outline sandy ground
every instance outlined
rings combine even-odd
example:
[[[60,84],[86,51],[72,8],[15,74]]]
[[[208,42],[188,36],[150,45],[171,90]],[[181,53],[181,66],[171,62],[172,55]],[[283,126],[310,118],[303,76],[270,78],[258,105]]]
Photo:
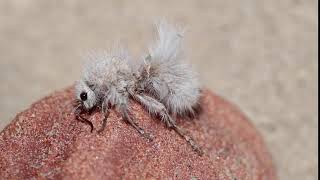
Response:
[[[163,0],[155,1],[126,1],[122,0],[104,1],[83,1],[79,3],[73,0],[58,1],[0,0],[0,78],[1,86],[0,91],[2,98],[0,102],[0,130],[19,112],[26,108],[33,102],[54,91],[70,85],[79,77],[83,55],[90,50],[107,48],[118,39],[129,48],[136,58],[145,50],[152,33],[152,21],[163,16],[187,27],[186,42],[187,53],[195,67],[200,72],[202,83],[214,91],[236,104],[247,114],[263,135],[273,155],[281,179],[302,180],[317,179],[317,145],[316,141],[318,118],[317,111],[318,101],[316,75],[318,71],[317,54],[317,0],[270,0],[258,1],[250,0],[234,1],[230,0],[176,1]]]

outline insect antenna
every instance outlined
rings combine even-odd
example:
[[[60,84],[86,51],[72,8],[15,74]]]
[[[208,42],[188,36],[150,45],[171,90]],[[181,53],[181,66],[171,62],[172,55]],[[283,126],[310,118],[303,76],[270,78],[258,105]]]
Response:
[[[94,127],[93,128],[93,123],[87,119],[81,116],[81,115],[83,111],[83,105],[81,101],[76,101],[78,100],[74,101],[75,106],[74,110],[74,114],[76,118],[76,120],[80,121],[81,122],[89,125],[91,129],[90,132],[92,132]]]

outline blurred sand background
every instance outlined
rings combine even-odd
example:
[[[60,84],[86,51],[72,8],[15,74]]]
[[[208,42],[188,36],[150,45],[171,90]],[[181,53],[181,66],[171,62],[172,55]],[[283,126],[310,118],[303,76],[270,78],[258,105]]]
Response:
[[[110,1],[82,1],[68,0],[62,1],[0,0],[0,76],[1,86],[0,91],[2,99],[0,103],[0,130],[4,127],[14,116],[35,101],[52,92],[70,85],[79,77],[83,55],[90,50],[108,48],[115,41],[120,40],[129,47],[136,58],[144,51],[153,32],[152,21],[163,16],[187,27],[186,46],[190,59],[201,74],[201,81],[211,89],[237,105],[244,111],[262,133],[275,161],[280,179],[297,180],[317,179],[317,127],[318,121],[317,108],[317,79],[316,75],[318,71],[317,52],[318,25],[317,20],[317,0],[265,0],[261,1],[249,0],[236,1],[228,0],[145,1],[141,0],[135,1],[114,0]]]

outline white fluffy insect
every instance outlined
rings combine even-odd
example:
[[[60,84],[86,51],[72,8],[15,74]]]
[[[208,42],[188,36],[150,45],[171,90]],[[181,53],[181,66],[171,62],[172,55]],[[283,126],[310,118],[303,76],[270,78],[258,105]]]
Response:
[[[198,81],[195,74],[185,60],[183,55],[182,46],[182,42],[183,32],[175,26],[169,24],[164,21],[160,21],[156,27],[158,36],[154,43],[150,46],[147,55],[137,67],[133,66],[128,53],[122,49],[113,51],[109,53],[104,53],[92,55],[89,63],[85,66],[82,78],[76,83],[76,108],[75,112],[77,119],[90,125],[92,132],[93,128],[92,123],[79,114],[89,111],[95,107],[99,107],[105,115],[103,122],[102,127],[98,132],[100,132],[105,128],[110,109],[113,108],[120,112],[124,120],[134,127],[141,135],[151,140],[151,136],[143,129],[136,124],[130,116],[129,103],[130,98],[138,102],[151,114],[159,117],[165,122],[168,127],[173,129],[191,145],[193,149],[201,155],[203,150],[188,136],[184,132],[176,123],[173,117],[180,116],[184,117],[191,114],[195,114],[195,109],[199,106],[200,88]]]

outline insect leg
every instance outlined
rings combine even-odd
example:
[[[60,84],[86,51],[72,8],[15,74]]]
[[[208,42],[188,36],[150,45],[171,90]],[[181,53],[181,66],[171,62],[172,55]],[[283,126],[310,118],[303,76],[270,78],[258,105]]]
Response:
[[[105,104],[107,103],[104,101],[103,102],[101,108],[102,114],[104,115],[103,122],[101,128],[96,132],[100,133],[105,129],[107,122],[108,116],[109,118],[110,110],[110,106]]]
[[[147,133],[146,133],[144,129],[138,126],[138,124],[133,121],[129,115],[129,111],[125,105],[121,105],[120,107],[120,111],[123,119],[127,122],[139,132],[139,133],[150,141],[152,141],[152,137]]]
[[[175,133],[177,133],[189,143],[193,150],[199,154],[201,157],[204,154],[202,149],[201,148],[191,137],[186,134],[184,129],[181,128],[175,124],[175,126],[174,124],[172,128],[177,132]]]
[[[189,143],[193,150],[195,151],[201,156],[203,155],[203,151],[202,150],[192,138],[185,133],[185,130],[178,126],[175,121],[169,114],[167,110],[163,104],[155,99],[149,96],[142,94],[137,94],[133,97],[137,100],[152,114],[155,114],[160,115],[163,120],[164,120],[168,127],[174,129],[177,134],[178,134]]]

